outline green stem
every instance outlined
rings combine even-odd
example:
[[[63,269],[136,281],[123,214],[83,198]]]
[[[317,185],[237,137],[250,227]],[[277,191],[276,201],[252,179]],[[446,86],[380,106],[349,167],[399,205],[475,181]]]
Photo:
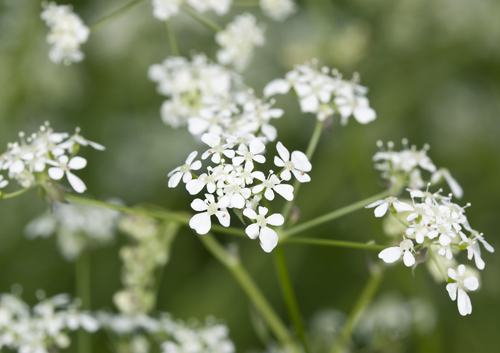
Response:
[[[255,6],[259,6],[260,2],[258,1],[246,0],[248,1],[236,1],[231,5],[235,6],[246,7],[246,6],[250,7]]]
[[[373,250],[384,250],[388,246],[368,243],[362,243],[346,241],[335,240],[323,239],[299,238],[290,238],[283,241],[282,243],[292,243],[313,245],[326,246],[341,247],[358,249]]]
[[[374,268],[370,278],[349,316],[345,325],[338,339],[331,352],[334,353],[342,353],[346,346],[363,313],[367,307],[369,305],[379,286],[382,278],[382,270],[379,268]]]
[[[306,155],[310,161],[311,160],[320,138],[324,123],[324,122],[317,120],[314,131],[306,151]],[[283,209],[282,214],[286,222],[293,206],[293,201],[291,201],[286,203]],[[296,198],[301,184],[296,178],[293,185],[294,189],[294,198]]]
[[[211,30],[216,33],[223,30],[223,29],[220,25],[213,21],[209,18],[201,14],[194,9],[189,6],[183,6],[183,11],[187,13],[190,16]]]
[[[434,253],[432,249],[430,243],[428,247],[428,249],[429,255],[430,253],[432,259],[439,271],[446,283],[447,282],[449,281],[448,277],[443,270],[440,265],[436,258]]]
[[[367,205],[377,200],[382,199],[389,196],[393,193],[390,189],[365,199],[326,214],[283,231],[283,239],[298,233],[303,232],[311,228],[348,214],[363,208]]]
[[[143,2],[145,1],[143,0],[133,0],[133,1],[104,17],[93,24],[89,26],[91,32],[94,32],[102,28],[113,21],[120,16],[133,8]]]
[[[0,191],[0,199],[6,199],[13,198],[22,194],[28,191],[37,185],[35,184],[33,184],[33,185],[27,188],[24,188],[11,193],[2,193],[4,192]]]
[[[161,212],[144,210],[144,209],[126,207],[81,197],[71,194],[67,194],[66,198],[70,200],[85,204],[112,209],[126,213],[135,214],[176,223],[183,225],[188,225],[191,215],[184,213],[168,211],[169,210],[162,210]],[[248,237],[243,229],[225,227],[218,225],[212,225],[211,229],[216,232],[239,236]]]
[[[398,214],[395,213],[390,210],[389,210],[392,216],[401,224],[406,228],[409,228],[409,224],[408,224],[400,218]]]
[[[90,251],[84,250],[77,259],[75,264],[76,286],[76,296],[80,299],[82,304],[81,309],[84,310],[90,310],[91,306],[91,264]],[[78,332],[78,353],[91,353],[91,340],[90,333],[85,332],[81,327]]]
[[[295,353],[301,353],[296,347],[290,334],[278,316],[268,302],[258,287],[241,264],[239,259],[227,252],[210,233],[203,235],[199,235],[199,239],[212,254],[219,261],[230,271],[269,326],[272,331],[284,347]]]
[[[169,44],[170,49],[173,56],[181,56],[180,50],[178,44],[175,34],[169,21],[164,21],[164,26],[167,37]]]
[[[289,316],[297,331],[298,336],[302,343],[306,353],[310,352],[309,351],[305,335],[305,330],[303,325],[300,311],[296,297],[294,293],[290,278],[287,270],[286,263],[282,247],[279,244],[274,250],[276,267],[281,284],[282,293],[284,297]]]

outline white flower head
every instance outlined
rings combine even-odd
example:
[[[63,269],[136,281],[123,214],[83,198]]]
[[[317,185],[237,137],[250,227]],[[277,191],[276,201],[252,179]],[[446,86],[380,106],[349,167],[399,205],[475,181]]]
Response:
[[[376,207],[374,211],[376,217],[383,217],[386,213],[390,206],[392,205],[397,212],[401,212],[414,211],[414,208],[410,205],[404,202],[400,201],[394,197],[389,197],[382,200],[376,201],[364,207],[367,208],[371,208]]]
[[[212,162],[217,164],[221,162],[222,154],[229,158],[233,158],[235,154],[235,150],[229,149],[233,146],[230,144],[222,144],[222,138],[214,134],[206,133],[202,135],[202,141],[212,148],[202,154],[202,159],[207,159],[210,155]]]
[[[415,259],[412,253],[413,251],[413,243],[410,239],[406,239],[401,242],[399,246],[391,247],[383,250],[379,253],[378,257],[387,263],[392,263],[396,261],[403,255],[404,260],[404,264],[408,267],[414,266]]]
[[[453,268],[448,268],[448,276],[456,282],[447,284],[446,288],[451,298],[454,302],[457,298],[457,292],[458,294],[458,301],[457,301],[459,313],[463,316],[465,316],[472,313],[472,307],[471,300],[465,290],[474,291],[479,288],[479,282],[476,276],[471,276],[465,277],[466,267],[462,264],[460,264],[456,272]]]
[[[217,203],[213,194],[205,194],[206,200],[196,199],[191,203],[191,207],[196,211],[201,212],[201,213],[196,214],[190,219],[189,226],[199,234],[205,234],[209,232],[211,228],[211,216],[215,214],[219,221],[224,227],[228,227],[230,224],[230,216],[226,209],[229,205],[230,199],[224,196]]]
[[[291,153],[291,159],[289,151],[283,145],[281,142],[278,142],[276,147],[280,157],[275,156],[274,161],[276,166],[285,168],[280,175],[282,179],[287,181],[291,179],[291,174],[293,174],[300,183],[309,182],[311,179],[306,172],[311,172],[312,166],[307,157],[304,153],[300,151],[295,151]]]
[[[265,218],[269,210],[263,206],[258,208],[259,213],[257,214],[252,208],[246,208],[243,213],[247,217],[256,221],[247,227],[245,231],[251,239],[255,239],[259,237],[261,246],[264,251],[269,253],[275,248],[278,243],[278,237],[277,232],[267,226],[267,225],[280,226],[284,224],[284,219],[282,215],[277,213]]]
[[[168,20],[170,18],[175,15],[179,12],[179,8],[183,1],[184,0],[152,0],[153,10],[153,16],[159,20],[164,21]]]
[[[69,160],[69,156],[63,155],[58,158],[57,162],[51,160],[47,160],[47,163],[51,164],[54,166],[48,169],[48,173],[51,179],[56,180],[61,180],[65,173],[70,184],[75,191],[79,193],[83,193],[86,189],[86,187],[82,180],[71,172],[71,170],[79,170],[84,168],[87,164],[87,162],[84,158],[77,156],[74,157]]]
[[[253,194],[257,194],[264,191],[264,196],[267,200],[271,201],[275,198],[274,192],[276,192],[288,201],[292,201],[294,197],[293,192],[294,189],[292,185],[286,184],[281,184],[280,179],[276,175],[271,173],[267,180],[262,172],[255,172],[254,175],[255,178],[263,182],[252,189]]]
[[[297,10],[297,6],[294,0],[260,0],[260,6],[265,15],[277,21],[283,21]]]
[[[245,169],[248,168],[253,170],[253,162],[262,163],[266,161],[265,157],[261,154],[265,151],[265,146],[260,139],[257,138],[250,141],[248,148],[246,144],[241,144],[236,152],[240,156],[237,156],[232,159],[233,165],[238,166],[245,162]]]
[[[185,162],[185,164],[176,168],[169,173],[168,176],[170,178],[168,182],[168,187],[173,188],[177,186],[182,178],[184,183],[188,183],[192,178],[191,170],[199,170],[203,164],[199,160],[195,161],[194,160],[199,152],[193,151],[195,152],[190,153],[188,157]]]

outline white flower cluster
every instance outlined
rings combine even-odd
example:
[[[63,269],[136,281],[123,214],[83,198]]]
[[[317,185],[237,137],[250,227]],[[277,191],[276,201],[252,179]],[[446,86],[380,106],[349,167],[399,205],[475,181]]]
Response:
[[[305,113],[313,113],[317,115],[317,119],[322,121],[331,116],[336,112],[340,113],[342,126],[347,124],[348,118],[352,115],[360,124],[366,124],[376,119],[376,113],[370,106],[366,95],[369,89],[358,84],[359,79],[358,75],[354,75],[351,81],[343,80],[337,69],[331,70],[327,67],[318,68],[318,63],[315,58],[311,62],[296,66],[295,69],[287,73],[284,79],[276,79],[268,83],[264,89],[264,96],[269,97],[278,94],[286,94],[292,89],[299,99],[301,111]]]
[[[162,353],[179,353],[183,352],[196,353],[235,353],[235,347],[233,343],[229,338],[229,330],[226,325],[217,322],[212,318],[207,318],[205,324],[201,324],[195,320],[190,320],[187,324],[180,320],[174,320],[170,315],[166,314],[161,315],[159,319],[149,316],[141,315],[112,314],[105,312],[100,312],[96,315],[103,328],[115,335],[132,337],[131,345],[140,341],[145,349],[139,350],[134,350],[134,352],[150,352],[151,350],[149,342],[143,338],[149,337],[153,337],[159,344]]]
[[[201,13],[212,10],[218,15],[225,15],[229,10],[233,0],[152,0],[153,12],[154,17],[162,21],[164,21],[178,14],[181,6],[186,3],[195,10]]]
[[[388,210],[394,214],[405,212],[410,212],[406,219],[409,224],[403,235],[404,238],[400,245],[388,248],[379,253],[379,257],[386,263],[393,263],[403,256],[405,265],[409,267],[415,264],[415,245],[428,247],[432,246],[438,248],[438,254],[452,260],[456,252],[467,249],[469,261],[473,258],[478,269],[484,269],[485,264],[481,257],[480,242],[490,253],[495,251],[484,239],[482,234],[471,228],[465,214],[465,208],[451,202],[451,196],[442,196],[439,190],[437,193],[408,189],[414,205],[400,201],[392,196],[375,202],[365,207],[370,208],[375,207],[375,217],[383,217]],[[455,300],[457,289],[459,293],[458,305],[460,314],[465,315],[470,314],[472,308],[469,298],[463,289],[474,290],[478,288],[478,279],[471,275],[467,281],[463,278],[466,267],[460,264],[457,275],[454,269],[448,269],[448,275],[453,283],[447,287],[453,300]],[[422,202],[415,202],[416,198]],[[454,290],[455,295],[451,295]]]
[[[20,138],[20,142],[8,143],[6,152],[0,155],[0,170],[8,170],[8,178],[16,180],[23,188],[28,188],[37,183],[46,183],[45,177],[47,172],[51,180],[59,180],[66,176],[70,184],[75,191],[82,194],[87,188],[81,179],[75,175],[72,171],[82,169],[86,166],[87,162],[84,158],[74,155],[78,152],[79,146],[85,146],[89,145],[94,148],[100,150],[104,150],[103,146],[94,142],[85,139],[79,135],[79,128],[77,128],[75,134],[70,136],[68,133],[56,133],[50,127],[47,121],[36,134],[35,132],[27,138],[23,132],[19,133]],[[0,179],[0,187],[4,187],[7,181]]]
[[[115,226],[120,213],[111,209],[94,207],[78,203],[70,202],[66,204],[62,203],[55,203],[52,208],[33,220],[26,226],[25,231],[27,237],[32,238],[41,237],[45,238],[55,234],[57,238],[58,246],[64,258],[70,261],[74,261],[83,251],[112,242],[115,237]],[[110,203],[118,203],[111,199]]]
[[[243,210],[243,214],[253,223],[246,228],[246,233],[253,239],[259,237],[261,245],[264,251],[269,252],[278,244],[278,234],[267,225],[280,226],[285,222],[281,214],[273,214],[267,217],[268,209],[259,205],[263,197],[270,201],[274,200],[276,192],[289,202],[293,199],[293,186],[282,182],[290,180],[292,173],[299,182],[307,182],[311,179],[306,173],[310,171],[312,167],[306,155],[299,151],[295,151],[291,154],[280,142],[276,143],[279,156],[275,156],[274,161],[275,165],[283,169],[276,175],[271,169],[267,176],[262,172],[255,170],[255,163],[261,164],[267,161],[263,154],[266,148],[262,140],[250,134],[238,136],[228,136],[223,138],[218,135],[207,133],[202,136],[202,141],[207,144],[210,148],[200,156],[204,160],[209,158],[216,166],[208,166],[205,173],[196,176],[193,172],[201,169],[202,165],[201,160],[194,161],[198,153],[196,151],[191,153],[183,166],[178,167],[169,173],[169,187],[176,187],[181,180],[186,184],[186,188],[191,195],[199,194],[205,187],[207,192],[204,199],[195,199],[191,205],[194,210],[200,212],[192,217],[189,224],[199,234],[207,234],[211,228],[211,216],[215,215],[223,226],[228,227],[230,223],[229,208]]]
[[[270,123],[271,119],[278,118],[284,114],[283,110],[271,108],[273,103],[260,100],[242,83],[240,76],[214,63],[210,63],[204,55],[200,54],[193,57],[192,61],[179,57],[169,57],[161,64],[155,64],[149,68],[149,78],[158,84],[157,92],[168,97],[161,107],[161,114],[164,122],[173,127],[188,125],[189,132],[196,136],[208,132],[219,135],[226,134],[235,135],[259,133],[271,141],[275,140],[277,135],[276,129]]]
[[[47,42],[53,46],[49,53],[49,58],[55,63],[60,64],[61,62],[68,65],[74,62],[79,62],[83,60],[84,54],[80,50],[80,45],[86,42],[90,33],[89,29],[83,22],[79,16],[74,13],[72,7],[68,5],[58,5],[53,2],[43,4],[44,9],[40,16],[46,23],[50,27],[50,31],[47,37]]]
[[[451,175],[448,170],[443,168],[438,169],[427,154],[430,146],[426,145],[419,151],[415,145],[410,146],[407,139],[403,139],[402,143],[404,148],[402,151],[394,151],[394,142],[387,142],[387,150],[385,150],[381,141],[376,142],[380,150],[373,157],[376,169],[381,171],[381,177],[393,184],[405,185],[415,189],[423,189],[427,185],[422,176],[422,171],[431,172],[430,181],[434,184],[439,183],[444,179],[448,184],[454,196],[460,199],[463,195],[463,191],[459,184]]]
[[[263,46],[265,42],[264,33],[265,29],[262,25],[258,25],[255,17],[248,13],[236,16],[233,21],[226,26],[225,30],[221,31],[216,34],[216,42],[222,47],[217,53],[217,59],[220,64],[227,65],[232,65],[237,71],[241,72],[247,67],[253,56],[254,46]]]
[[[40,301],[32,309],[17,296],[10,294],[0,294],[0,351],[5,348],[23,353],[28,352],[45,353],[52,352],[56,349],[63,349],[68,347],[70,343],[69,331],[75,331],[81,328],[88,332],[96,332],[99,328],[99,323],[91,314],[79,311],[77,303],[71,301],[68,295],[62,294]]]
[[[264,14],[273,19],[277,21],[283,21],[292,14],[297,11],[297,6],[294,0],[260,0],[260,6]]]

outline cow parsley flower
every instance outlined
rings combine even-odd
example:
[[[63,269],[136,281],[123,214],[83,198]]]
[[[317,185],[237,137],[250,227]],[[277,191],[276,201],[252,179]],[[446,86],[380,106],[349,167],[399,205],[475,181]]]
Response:
[[[448,283],[446,287],[452,301],[457,300],[458,307],[459,313],[463,316],[465,316],[472,313],[472,307],[471,300],[465,290],[473,291],[477,290],[479,286],[479,282],[476,276],[465,276],[466,272],[466,267],[462,264],[460,264],[456,272],[453,268],[448,268],[448,275],[455,283]],[[457,299],[457,292],[458,293],[458,301]]]
[[[391,247],[383,250],[379,253],[378,257],[387,263],[392,263],[398,260],[402,255],[404,259],[404,264],[408,267],[413,266],[415,262],[415,258],[412,253],[414,251],[414,247],[413,243],[410,239],[406,239],[401,242],[399,246]]]
[[[232,4],[232,0],[187,0],[187,3],[197,11],[201,13],[205,12],[209,10],[213,10],[219,16],[227,14]]]
[[[82,169],[87,165],[87,161],[83,158],[78,156],[74,157],[70,160],[68,156],[62,154],[57,161],[47,160],[47,164],[48,163],[54,166],[48,169],[48,173],[50,177],[55,180],[61,180],[65,173],[70,184],[75,191],[79,193],[83,193],[86,189],[84,182],[78,177],[71,172],[71,170],[78,170]]]
[[[219,221],[224,227],[228,227],[230,223],[230,216],[226,209],[229,205],[230,201],[229,197],[223,197],[216,202],[214,196],[210,194],[205,194],[206,200],[196,199],[191,203],[191,206],[195,211],[202,212],[194,215],[190,220],[189,224],[190,228],[194,229],[198,234],[205,234],[209,232],[211,228],[211,216],[215,214]]]
[[[188,183],[192,178],[191,170],[198,170],[202,167],[202,163],[199,160],[195,161],[194,160],[199,152],[193,151],[195,152],[190,153],[186,160],[184,165],[178,167],[171,171],[168,175],[169,178],[168,187],[173,188],[177,186],[182,178],[184,183]]]
[[[183,0],[152,0],[153,12],[153,16],[159,20],[164,21],[175,15],[179,12],[180,5],[182,4]]]
[[[263,182],[253,187],[252,192],[256,194],[264,192],[264,196],[267,200],[271,201],[275,198],[274,191],[280,195],[288,201],[292,201],[294,197],[293,192],[294,189],[292,185],[286,184],[282,184],[279,178],[275,174],[271,173],[267,179],[262,172],[256,172],[254,177]]]
[[[248,13],[234,17],[234,21],[228,24],[226,29],[216,34],[216,41],[222,47],[217,53],[217,59],[220,64],[227,65],[233,65],[237,71],[243,71],[248,65],[253,55],[254,47],[264,45],[264,28],[258,25],[255,17]]]
[[[364,207],[367,208],[371,208],[376,207],[374,211],[376,217],[383,217],[391,205],[398,212],[414,211],[414,208],[406,203],[401,201],[394,197],[389,197],[382,200],[376,201]]]
[[[309,182],[311,179],[306,172],[311,172],[312,166],[307,157],[304,153],[300,151],[295,151],[291,153],[291,159],[289,151],[283,145],[281,142],[278,142],[276,147],[280,157],[275,156],[274,161],[275,165],[284,169],[280,172],[280,176],[282,179],[287,181],[291,179],[291,172],[295,176],[298,181],[303,183],[305,182]]]
[[[283,21],[297,10],[297,6],[294,0],[260,0],[260,6],[264,14],[273,19],[277,21]]]
[[[258,211],[259,211],[258,215],[252,208],[246,208],[243,212],[244,215],[255,222],[247,227],[245,231],[251,239],[255,239],[259,237],[261,246],[264,251],[269,253],[275,248],[278,243],[278,233],[266,225],[280,226],[284,224],[284,219],[282,215],[277,213],[273,214],[266,218],[268,211],[266,207],[259,206]]]
[[[248,148],[246,144],[241,144],[236,152],[240,156],[237,156],[232,159],[233,165],[238,166],[245,162],[245,168],[253,169],[253,161],[260,163],[264,163],[266,159],[262,154],[265,150],[265,146],[260,139],[253,139],[250,143]]]
[[[54,63],[59,64],[62,62],[67,65],[73,62],[79,62],[83,60],[84,56],[80,49],[80,45],[86,42],[90,33],[89,29],[83,22],[80,17],[74,13],[71,6],[67,5],[57,5],[54,1],[44,5],[44,9],[41,14],[41,17],[46,23],[50,27],[50,31],[47,37],[47,42],[53,46],[49,53],[49,57]]]
[[[208,145],[211,148],[202,154],[202,159],[206,159],[210,156],[213,163],[220,163],[223,155],[229,158],[233,158],[235,155],[235,151],[231,149],[232,145],[226,143],[222,143],[222,138],[218,135],[206,133],[202,137],[202,141]]]

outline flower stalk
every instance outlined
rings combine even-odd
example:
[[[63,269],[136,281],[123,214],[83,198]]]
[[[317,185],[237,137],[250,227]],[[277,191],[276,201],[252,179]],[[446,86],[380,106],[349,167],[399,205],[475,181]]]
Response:
[[[104,27],[118,18],[123,14],[134,8],[138,5],[144,2],[144,0],[134,0],[129,3],[113,12],[99,20],[93,24],[89,26],[91,32],[94,32]]]
[[[184,12],[204,26],[216,33],[223,30],[223,28],[218,24],[209,18],[201,14],[189,6],[184,6],[183,9]]]

